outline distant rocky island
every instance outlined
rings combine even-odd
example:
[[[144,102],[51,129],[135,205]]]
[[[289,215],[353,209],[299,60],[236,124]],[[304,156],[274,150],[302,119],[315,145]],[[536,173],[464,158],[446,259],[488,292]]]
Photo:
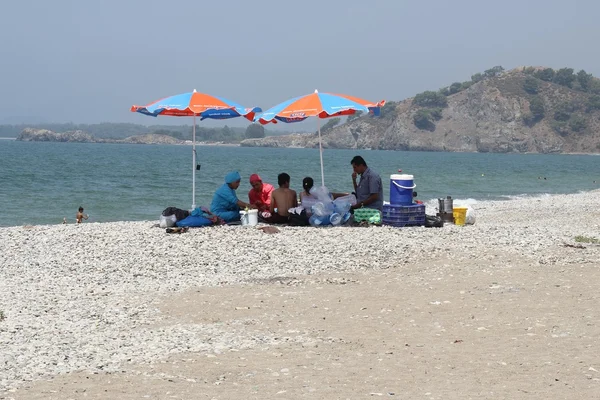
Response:
[[[472,76],[470,81],[457,82],[435,91],[427,91],[400,102],[388,101],[381,111],[381,117],[357,114],[349,116],[346,120],[330,117],[322,126],[322,140],[324,148],[426,151],[517,153],[600,153],[600,80],[582,70],[576,73],[572,68],[520,67],[506,72],[500,65]],[[184,144],[190,142],[170,135],[168,129],[155,133],[130,136],[123,139],[108,139],[95,137],[81,130],[58,133],[49,130],[25,128],[16,140],[27,141],[157,144]],[[265,136],[264,130],[258,135],[245,135],[256,139],[232,140],[233,136],[220,133],[209,137],[227,137],[227,143],[236,143],[248,147],[318,148],[319,140],[316,132]],[[263,128],[252,123],[247,129]],[[224,127],[226,134],[232,129]]]
[[[168,135],[156,134],[149,134],[132,136],[122,139],[115,139],[97,138],[85,132],[79,130],[60,133],[45,129],[41,129],[25,128],[15,140],[21,141],[54,142],[100,143],[116,143],[139,144],[184,144],[187,142]]]

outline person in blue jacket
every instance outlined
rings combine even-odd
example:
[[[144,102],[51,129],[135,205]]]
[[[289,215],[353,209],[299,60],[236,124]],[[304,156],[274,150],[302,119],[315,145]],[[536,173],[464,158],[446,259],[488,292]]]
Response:
[[[218,188],[213,197],[210,208],[212,213],[220,217],[226,222],[240,221],[239,209],[251,208],[255,208],[255,207],[238,199],[235,190],[239,187],[241,179],[239,172],[235,171],[231,171],[225,177],[225,182],[222,186]]]

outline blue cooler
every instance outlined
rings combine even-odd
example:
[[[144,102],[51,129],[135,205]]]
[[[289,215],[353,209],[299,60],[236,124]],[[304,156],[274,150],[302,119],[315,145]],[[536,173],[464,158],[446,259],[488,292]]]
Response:
[[[413,175],[399,174],[395,174],[390,176],[390,205],[411,205],[413,202],[413,190],[416,186],[413,180],[414,179]]]

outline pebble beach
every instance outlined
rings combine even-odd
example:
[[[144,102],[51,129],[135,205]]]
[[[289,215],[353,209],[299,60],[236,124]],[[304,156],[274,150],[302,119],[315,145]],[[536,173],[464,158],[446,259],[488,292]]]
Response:
[[[249,393],[247,398],[357,398],[377,396],[404,398],[585,398],[600,393],[600,330],[598,305],[600,284],[600,191],[503,201],[482,201],[474,204],[475,225],[433,227],[279,227],[279,232],[269,235],[256,227],[226,226],[193,229],[181,234],[169,234],[154,226],[158,221],[0,227],[0,398],[104,398],[167,398],[230,398],[235,394]],[[317,349],[330,357],[319,366],[306,357]],[[451,370],[448,355],[457,346],[464,346],[452,358],[456,364]],[[172,369],[185,361],[194,368]],[[372,355],[372,363],[352,360]],[[557,371],[547,376],[548,363]],[[496,374],[486,375],[486,369],[497,369]],[[437,210],[427,207],[427,215]]]

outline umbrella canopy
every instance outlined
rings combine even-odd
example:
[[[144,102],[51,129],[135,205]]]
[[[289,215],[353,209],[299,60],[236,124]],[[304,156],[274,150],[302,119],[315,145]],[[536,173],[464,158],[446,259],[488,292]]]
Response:
[[[282,122],[291,123],[303,121],[309,117],[327,118],[354,114],[359,111],[372,113],[375,115],[380,115],[380,109],[384,106],[385,100],[375,103],[359,98],[342,94],[320,93],[315,89],[315,92],[304,96],[300,96],[286,101],[271,108],[254,118],[254,121],[263,124]],[[322,185],[324,186],[324,173],[322,151],[322,145],[320,129],[320,124],[318,124],[319,143]]]
[[[136,112],[155,117],[160,115],[173,116],[188,116],[186,117],[198,116],[202,120],[207,118],[218,119],[228,119],[242,116],[252,121],[256,113],[261,111],[259,107],[251,108],[245,108],[234,102],[221,97],[213,96],[195,91],[163,98],[144,106],[139,106],[135,105],[131,107],[131,111]]]
[[[238,104],[227,99],[194,91],[160,99],[144,106],[133,105],[129,111],[136,112],[146,115],[156,117],[160,115],[182,117],[193,117],[192,152],[193,152],[192,163],[192,208],[196,208],[195,195],[195,176],[197,167],[196,156],[195,130],[196,126],[196,116],[202,120],[209,118],[214,119],[228,119],[242,116],[251,121],[253,121],[255,114],[262,111],[259,107],[249,108],[245,108]]]

